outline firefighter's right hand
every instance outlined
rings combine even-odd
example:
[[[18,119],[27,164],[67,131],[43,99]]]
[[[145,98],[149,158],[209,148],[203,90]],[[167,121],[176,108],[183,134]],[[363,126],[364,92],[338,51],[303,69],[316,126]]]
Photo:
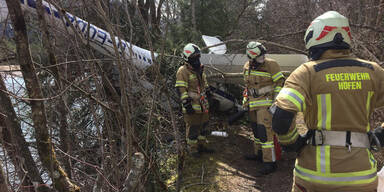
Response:
[[[193,114],[195,112],[192,106],[192,100],[189,96],[188,98],[184,99],[182,103],[184,108],[186,109],[186,113],[189,114]]]
[[[375,145],[380,148],[384,146],[384,127],[380,126],[378,127],[372,131],[370,132],[372,132],[372,136],[374,137],[371,142],[372,142],[371,145]]]
[[[305,136],[303,136],[299,135],[299,137],[294,143],[286,145],[282,145],[283,150],[289,152],[297,152],[299,154],[304,146],[307,145],[307,139],[309,139]]]

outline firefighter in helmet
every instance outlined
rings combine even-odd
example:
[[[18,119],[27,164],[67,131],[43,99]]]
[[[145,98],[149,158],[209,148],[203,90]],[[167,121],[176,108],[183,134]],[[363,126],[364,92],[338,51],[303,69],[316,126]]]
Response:
[[[287,151],[298,151],[294,173],[293,192],[319,192],[326,191],[339,192],[376,191],[377,185],[376,162],[370,150],[375,145],[384,145],[384,135],[383,128],[371,129],[369,121],[374,108],[384,106],[384,70],[376,63],[360,59],[351,55],[351,33],[349,23],[347,18],[335,11],[328,11],[313,20],[306,32],[304,39],[306,48],[309,52],[310,61],[299,66],[287,79],[283,88],[277,96],[272,126],[274,131],[278,134],[279,140],[283,138],[282,147]],[[308,131],[305,135],[299,135],[296,129],[294,121],[297,112],[303,112],[305,121]]]
[[[201,53],[200,52],[200,48],[194,44],[190,43],[184,46],[182,55],[185,62],[178,70],[176,76],[176,82],[175,86],[180,96],[182,106],[182,110],[186,127],[186,141],[192,155],[198,158],[202,152],[211,153],[214,151],[206,147],[208,142],[206,136],[208,133],[207,129],[209,117],[209,106],[208,99],[211,95],[204,71],[204,67],[200,62]]]
[[[246,53],[249,59],[245,64],[243,70],[244,79],[246,87],[243,93],[243,108],[249,111],[249,116],[250,124],[254,137],[254,153],[244,157],[249,160],[257,160],[263,163],[262,168],[257,172],[257,176],[265,175],[274,172],[276,169],[276,155],[274,145],[272,126],[272,116],[268,110],[268,109],[272,104],[276,95],[278,94],[282,87],[284,82],[284,77],[277,62],[271,59],[265,57],[266,49],[261,43],[252,41],[247,44]]]

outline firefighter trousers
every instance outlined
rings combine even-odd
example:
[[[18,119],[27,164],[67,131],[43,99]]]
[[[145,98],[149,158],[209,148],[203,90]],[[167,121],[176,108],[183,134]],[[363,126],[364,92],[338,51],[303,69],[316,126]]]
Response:
[[[186,126],[186,140],[188,145],[191,149],[191,151],[193,151],[197,150],[197,146],[200,145],[206,145],[208,141],[207,140],[206,136],[209,134],[207,129],[209,117],[209,113],[195,113],[191,114],[184,114],[184,119]]]
[[[249,114],[250,123],[254,137],[254,149],[256,156],[258,150],[262,150],[263,158],[263,162],[274,162],[276,161],[276,157],[274,145],[274,134],[272,128],[272,116],[269,111],[267,107],[263,107],[253,111],[250,111]]]
[[[294,176],[293,184],[292,188],[292,192],[344,192],[376,192],[378,191],[373,188],[377,188],[378,183],[377,182],[377,178],[375,182],[369,184],[365,184],[357,185],[356,184],[352,185],[344,184],[346,185],[340,185],[339,187],[335,185],[325,184],[321,184],[313,183],[303,180],[296,176]]]

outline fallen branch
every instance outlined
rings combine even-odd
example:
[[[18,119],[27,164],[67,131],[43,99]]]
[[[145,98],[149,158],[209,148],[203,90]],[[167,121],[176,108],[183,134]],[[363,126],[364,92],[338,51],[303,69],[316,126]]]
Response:
[[[307,54],[307,52],[299,49],[294,48],[289,46],[285,46],[285,45],[270,41],[259,39],[253,40],[258,42],[272,45],[282,48],[286,49],[300,53],[305,54]],[[224,41],[221,43],[220,43],[213,45],[201,48],[204,50],[214,47],[227,44],[228,43],[237,42],[246,43],[244,42],[254,41],[252,40],[237,39],[233,39],[225,41]]]

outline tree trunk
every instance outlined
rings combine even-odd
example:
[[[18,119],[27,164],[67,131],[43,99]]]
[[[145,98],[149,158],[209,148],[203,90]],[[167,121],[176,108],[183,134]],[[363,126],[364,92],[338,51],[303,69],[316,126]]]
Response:
[[[384,0],[380,0],[379,6],[378,8],[378,12],[376,20],[376,27],[380,29],[383,25],[384,27],[384,17],[383,19],[384,13],[383,14],[384,10]]]
[[[2,192],[11,192],[11,191],[9,187],[6,175],[4,174],[1,160],[0,161],[0,188]]]
[[[56,57],[54,53],[54,47],[50,38],[51,35],[48,29],[48,26],[44,17],[45,11],[42,4],[42,0],[36,0],[38,17],[39,22],[41,31],[42,31],[43,45],[45,49],[48,54],[49,62],[48,66],[52,65],[56,67],[50,67],[56,79],[55,86],[58,92],[61,92],[64,86],[62,82],[59,67],[54,65],[58,64],[57,63]],[[60,130],[60,144],[61,148],[65,153],[69,154],[68,124],[67,119],[68,113],[65,106],[66,106],[65,99],[66,94],[63,94],[60,98],[58,102],[55,107],[58,114]],[[63,164],[67,173],[69,178],[71,178],[71,166],[69,157],[65,157]]]
[[[29,46],[26,27],[24,18],[19,1],[11,0],[6,0],[11,19],[14,26],[16,48],[17,54],[17,59],[22,72],[29,97],[33,99],[29,102],[32,110],[32,119],[36,134],[36,140],[38,152],[41,161],[44,168],[47,169],[53,182],[54,188],[60,192],[69,192],[80,191],[79,187],[71,182],[63,168],[60,165],[58,161],[52,144],[47,125],[46,113],[43,100],[43,96],[40,83],[37,77],[36,73],[29,50]]]
[[[196,11],[195,7],[196,9],[196,5],[195,1],[196,2],[195,0],[191,0],[191,20],[194,33],[195,32],[197,31],[196,16],[195,9]]]
[[[0,121],[4,123],[2,130],[3,146],[6,150],[14,165],[17,171],[20,180],[24,178],[22,185],[26,185],[28,186],[33,184],[33,182],[44,183],[41,177],[38,169],[28,148],[29,147],[23,135],[20,124],[17,117],[10,99],[4,92],[0,92],[0,111],[6,115],[6,119],[0,116]],[[2,78],[0,78],[0,90],[6,90],[4,82]],[[42,191],[46,191],[49,189],[39,189]]]

